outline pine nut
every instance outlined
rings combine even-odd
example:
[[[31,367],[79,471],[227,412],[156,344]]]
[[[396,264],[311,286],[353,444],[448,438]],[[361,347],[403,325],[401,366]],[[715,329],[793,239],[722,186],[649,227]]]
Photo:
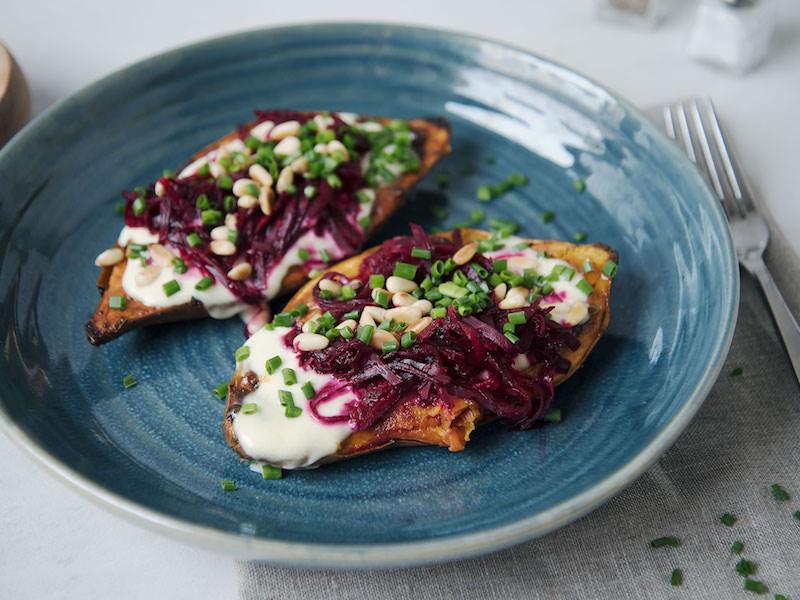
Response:
[[[259,201],[255,196],[249,195],[245,195],[240,197],[237,201],[238,207],[245,209],[249,209],[254,207]]]
[[[390,276],[386,282],[386,287],[387,291],[393,294],[400,292],[410,293],[418,287],[416,283],[410,280],[395,276]]]
[[[315,145],[313,149],[315,153],[323,155],[327,155],[328,151],[327,148],[327,144],[319,143]]]
[[[165,266],[170,264],[174,257],[173,253],[169,251],[166,247],[160,244],[152,244],[147,248],[154,263]]]
[[[290,136],[283,139],[277,144],[273,150],[273,153],[277,156],[288,156],[296,154],[300,152],[301,144],[299,138],[292,136]]]
[[[124,253],[121,248],[115,247],[116,248],[111,248],[104,251],[97,256],[95,262],[96,266],[103,267],[112,266],[120,262],[124,259]]]
[[[155,185],[155,193],[157,197],[163,197],[165,194],[165,190],[164,185],[160,182],[162,181],[157,181]]]
[[[420,310],[421,314],[425,315],[429,314],[433,307],[432,303],[426,299],[421,299],[414,302],[411,306]]]
[[[373,333],[370,344],[373,347],[379,350],[381,350],[384,344],[390,342],[396,342],[395,336],[391,333],[385,330],[380,329],[376,329]]]
[[[295,338],[293,343],[296,349],[302,351],[315,351],[325,349],[329,344],[329,340],[326,336],[314,333],[300,333]]]
[[[477,251],[478,246],[477,242],[472,242],[461,247],[453,256],[453,261],[460,266],[468,263],[473,258]]]
[[[517,370],[521,371],[530,367],[530,363],[526,355],[522,354],[517,354],[512,361],[512,367]]]
[[[228,271],[227,276],[231,279],[235,281],[242,281],[249,278],[252,273],[252,266],[248,262],[243,262],[236,265]]]
[[[424,317],[411,327],[406,330],[408,331],[412,331],[417,334],[419,334],[431,324],[433,320],[430,316]]]
[[[228,240],[214,240],[210,243],[209,247],[212,253],[221,256],[229,256],[235,254],[236,250],[236,246]]]
[[[496,301],[499,302],[503,300],[506,296],[507,292],[507,283],[500,283],[495,287],[493,291]]]
[[[516,286],[509,289],[507,296],[518,296],[526,299],[530,294],[530,290],[524,287],[520,286]]]
[[[209,162],[209,171],[213,178],[217,179],[227,174],[226,169],[216,162]]]
[[[400,322],[405,323],[410,326],[416,323],[421,319],[422,315],[419,309],[409,306],[399,307],[386,310],[384,314],[384,319],[392,319],[396,322]]]
[[[349,161],[350,157],[349,152],[342,142],[335,139],[327,143],[327,150],[329,154],[333,154],[339,152],[343,154],[346,162]]]
[[[363,310],[363,312],[369,313],[376,322],[381,323],[385,318],[385,309],[381,307],[377,306],[366,306]]]
[[[402,292],[397,292],[392,297],[392,304],[396,307],[412,306],[416,302],[416,298],[408,293]]]
[[[273,183],[273,179],[269,171],[260,164],[257,163],[250,166],[248,170],[248,173],[251,179],[261,185],[261,186],[272,187]]]
[[[335,281],[331,279],[321,279],[318,284],[320,290],[325,290],[330,292],[337,296],[341,293],[342,285]]]
[[[299,134],[300,130],[300,125],[298,121],[294,120],[290,120],[274,126],[270,133],[270,138],[274,140],[282,140],[290,136],[295,136]]]
[[[274,193],[271,187],[262,187],[259,196],[259,205],[263,214],[266,215],[270,215],[272,211],[272,205],[274,197]]]
[[[321,312],[318,310],[314,310],[308,315],[307,320],[303,324],[302,331],[307,333],[310,332],[312,322],[314,322],[321,316]]]
[[[522,275],[526,269],[535,269],[538,265],[538,261],[536,257],[526,256],[515,256],[507,259],[507,269],[512,272],[517,274]]]
[[[294,172],[300,174],[305,173],[308,169],[309,164],[307,159],[303,155],[293,161],[289,166]]]
[[[230,213],[225,216],[225,226],[229,229],[233,231],[237,231],[237,215],[234,213]]]
[[[376,197],[376,191],[370,188],[364,188],[360,190],[358,190],[358,194],[365,195],[368,197],[371,202],[375,202],[374,201]]]
[[[574,303],[567,315],[568,322],[572,325],[577,325],[585,322],[588,318],[588,309],[587,305],[581,302]]]
[[[336,326],[336,329],[342,329],[345,327],[349,327],[354,331],[355,331],[357,327],[357,323],[355,320],[351,319],[347,319]]]
[[[498,307],[502,309],[512,309],[521,308],[527,305],[527,301],[524,297],[508,294],[506,298],[499,303]]]
[[[240,197],[251,193],[251,186],[256,185],[252,179],[246,178],[241,178],[234,183],[232,189],[234,196]]]
[[[332,117],[323,115],[315,115],[312,120],[317,124],[319,131],[325,131],[334,123],[334,119]]]
[[[134,280],[137,286],[145,286],[153,283],[158,278],[162,271],[162,267],[155,265],[149,265],[136,273]]]
[[[250,130],[250,135],[254,137],[263,142],[267,140],[270,133],[274,126],[274,123],[271,121],[265,121],[260,123],[254,127]]]
[[[276,186],[276,192],[281,193],[286,192],[293,185],[294,177],[294,172],[291,167],[287,166],[280,172]]]
[[[211,230],[210,235],[213,240],[228,240],[230,230],[225,226],[218,226]]]
[[[365,309],[363,310],[359,320],[359,326],[363,326],[367,325],[376,326],[375,320],[371,314],[367,311],[365,306]]]

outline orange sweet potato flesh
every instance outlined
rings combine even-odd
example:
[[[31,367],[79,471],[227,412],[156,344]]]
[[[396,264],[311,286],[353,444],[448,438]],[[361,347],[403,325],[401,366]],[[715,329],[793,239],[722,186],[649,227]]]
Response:
[[[125,260],[111,267],[106,267],[101,270],[97,283],[101,299],[92,317],[85,326],[86,336],[93,345],[101,345],[133,329],[146,326],[190,320],[209,316],[202,304],[195,301],[181,305],[162,308],[150,307],[128,297],[125,310],[110,309],[108,303],[111,296],[126,295],[122,286],[122,277],[126,264]],[[418,171],[401,175],[396,180],[377,189],[371,215],[371,223],[365,234],[368,240],[402,205],[406,193],[443,157],[450,152],[450,140],[449,126],[445,120],[437,118],[410,119],[409,124],[417,139],[416,145],[420,158],[420,167]],[[279,295],[289,293],[300,287],[307,278],[301,267],[292,267],[284,278]],[[238,133],[232,132],[210,144],[195,154],[191,160],[195,160],[219,146],[236,138]],[[387,118],[375,118],[374,120],[385,123],[391,120]]]
[[[344,459],[395,446],[421,444],[447,447],[451,451],[462,451],[476,426],[494,419],[493,415],[485,413],[475,401],[458,397],[450,405],[422,406],[412,403],[397,403],[375,426],[354,433],[344,440],[335,455],[325,458],[320,464]],[[607,260],[619,261],[616,252],[607,246],[600,244],[578,245],[561,241],[527,240],[534,250],[545,250],[550,257],[564,259],[579,271],[588,259],[594,269],[583,276],[594,288],[589,298],[590,319],[572,331],[580,340],[580,347],[576,351],[565,350],[563,356],[572,363],[568,372],[556,375],[556,385],[564,382],[581,366],[608,326],[610,315],[609,308],[612,280],[601,277],[601,270]],[[230,385],[224,421],[222,427],[226,441],[242,458],[249,458],[240,446],[233,430],[232,415],[244,397],[256,387],[257,379],[254,374],[237,372]],[[312,293],[319,277],[308,282],[291,299],[284,310],[288,311],[301,303],[309,307],[308,315],[313,314],[316,304]],[[349,277],[355,277],[364,258],[379,248],[375,247],[330,268]],[[470,229],[461,229],[462,237],[465,243],[490,237],[487,232]]]

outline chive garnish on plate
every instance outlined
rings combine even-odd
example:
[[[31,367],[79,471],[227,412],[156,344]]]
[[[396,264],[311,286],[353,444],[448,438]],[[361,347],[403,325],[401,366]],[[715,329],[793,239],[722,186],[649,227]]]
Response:
[[[679,539],[673,536],[665,536],[651,540],[650,546],[654,548],[669,547],[678,547],[682,544]]]
[[[729,527],[733,526],[737,520],[735,516],[730,513],[725,513],[720,517],[720,521],[725,525]]]
[[[135,377],[131,374],[127,374],[122,378],[122,382],[125,389],[130,389],[136,386],[138,382]]]

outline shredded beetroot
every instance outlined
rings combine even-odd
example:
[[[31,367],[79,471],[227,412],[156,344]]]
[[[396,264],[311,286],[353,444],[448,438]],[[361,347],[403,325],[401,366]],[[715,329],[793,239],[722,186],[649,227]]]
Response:
[[[214,179],[195,175],[181,179],[163,177],[158,180],[166,191],[162,197],[156,197],[153,184],[145,192],[146,210],[141,216],[134,216],[132,206],[138,194],[125,191],[125,225],[145,227],[159,234],[160,243],[168,243],[179,250],[182,258],[190,265],[224,283],[232,293],[246,303],[262,306],[270,272],[303,234],[313,230],[317,235],[329,234],[339,245],[339,258],[354,254],[365,242],[364,232],[355,223],[359,205],[354,193],[364,185],[357,155],[351,161],[340,166],[336,172],[342,183],[341,187],[333,188],[324,180],[314,180],[318,195],[312,200],[306,198],[301,184],[295,194],[282,193],[275,198],[270,216],[264,215],[258,206],[248,209],[236,208],[238,231],[236,254],[229,256],[219,256],[209,252],[210,232],[200,221],[200,212],[196,206],[197,198],[204,193],[212,205],[222,211],[225,196],[231,191],[219,189]],[[301,113],[285,111],[256,111],[257,121],[239,128],[239,136],[244,139],[254,124],[269,120],[277,123],[292,119],[304,123],[309,117]],[[251,264],[254,273],[245,281],[230,280],[226,275],[232,266],[243,259]],[[204,243],[194,248],[187,243],[187,235],[195,232]],[[230,173],[234,181],[247,176],[245,171]],[[310,261],[303,266],[307,269],[318,268],[321,264]],[[344,124],[335,116],[334,129]]]
[[[349,409],[350,425],[358,431],[374,424],[398,402],[411,399],[424,405],[450,401],[454,396],[472,399],[488,412],[502,418],[515,428],[529,428],[546,413],[554,398],[554,376],[568,370],[571,364],[562,356],[565,349],[577,349],[580,341],[568,329],[547,318],[548,309],[541,308],[538,302],[522,309],[526,314],[526,323],[517,327],[518,343],[512,344],[501,332],[509,311],[492,306],[476,316],[461,317],[451,305],[446,317],[434,320],[418,337],[414,346],[384,354],[355,339],[348,340],[338,337],[324,350],[300,353],[302,366],[330,375],[352,387],[358,399]],[[454,241],[428,236],[418,226],[412,226],[413,235],[388,240],[362,263],[359,278],[365,283],[370,274],[390,275],[397,260],[418,265],[417,283],[428,274],[433,261],[451,256],[461,246],[460,235]],[[326,300],[315,297],[323,311],[329,310],[338,320],[346,312],[371,304],[368,288],[364,286],[352,301]],[[531,374],[513,368],[512,363],[517,354],[524,354],[534,368]],[[432,259],[426,260],[410,257],[413,246],[432,250]],[[348,283],[344,275],[332,273],[325,276]],[[474,260],[481,265],[491,262],[478,253]],[[286,335],[289,342],[300,332],[298,327]]]

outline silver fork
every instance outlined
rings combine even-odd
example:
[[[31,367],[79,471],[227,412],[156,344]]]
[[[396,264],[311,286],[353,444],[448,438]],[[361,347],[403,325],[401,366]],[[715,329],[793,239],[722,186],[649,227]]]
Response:
[[[800,327],[790,311],[772,276],[763,261],[763,253],[769,243],[769,230],[764,220],[754,206],[752,193],[721,124],[711,100],[696,98],[664,105],[651,112],[663,125],[668,135],[682,146],[690,159],[705,173],[727,216],[738,262],[760,282],[791,361],[797,378],[800,383]]]

